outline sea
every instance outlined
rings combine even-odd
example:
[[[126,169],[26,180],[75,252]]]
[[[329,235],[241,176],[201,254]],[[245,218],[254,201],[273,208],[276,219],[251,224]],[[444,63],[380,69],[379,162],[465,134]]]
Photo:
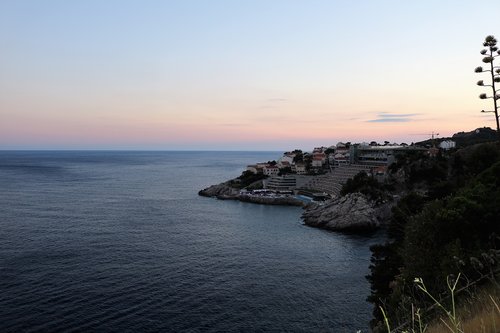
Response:
[[[0,151],[0,332],[345,332],[368,331],[372,308],[365,300],[371,290],[365,277],[369,272],[370,246],[383,240],[383,234],[353,235],[331,232],[305,226],[301,219],[302,209],[297,207],[268,206],[209,198],[198,196],[199,189],[239,176],[248,164],[280,158],[281,152],[145,151]]]

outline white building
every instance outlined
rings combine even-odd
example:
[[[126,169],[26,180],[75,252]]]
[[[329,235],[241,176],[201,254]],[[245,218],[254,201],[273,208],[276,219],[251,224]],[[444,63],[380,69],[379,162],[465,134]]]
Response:
[[[452,149],[456,147],[456,142],[455,142],[451,140],[444,140],[446,141],[442,141],[439,145],[439,148],[446,150]]]
[[[295,154],[293,154],[285,153],[278,161],[278,165],[284,165],[289,164],[286,166],[290,166],[293,162],[293,161]]]
[[[338,152],[340,153],[335,153],[333,157],[333,164],[336,166],[343,164],[348,164],[349,162],[350,156],[349,152],[342,153]]]
[[[307,184],[311,180],[311,176],[293,175],[286,175],[282,176],[276,176],[270,177],[264,180],[264,188],[269,189],[281,191],[284,190],[293,190],[302,187]]]
[[[326,162],[326,154],[322,152],[313,152],[312,161],[312,167],[317,168],[321,168]],[[317,149],[321,149],[319,148],[314,148]]]
[[[307,173],[306,169],[306,165],[302,162],[298,162],[293,165],[292,166],[292,171],[299,175],[303,175]]]
[[[314,157],[312,160],[311,166],[314,168],[321,168],[323,165],[324,161],[320,158]]]
[[[264,175],[271,176],[273,176],[278,175],[279,171],[279,168],[276,166],[265,166],[263,169],[263,171]]]

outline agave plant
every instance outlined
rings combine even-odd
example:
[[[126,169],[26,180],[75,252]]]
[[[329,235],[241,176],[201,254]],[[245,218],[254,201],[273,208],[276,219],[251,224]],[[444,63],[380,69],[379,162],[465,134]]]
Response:
[[[489,72],[491,76],[491,84],[485,84],[483,80],[478,80],[477,85],[482,87],[487,86],[492,88],[492,93],[489,97],[486,93],[481,93],[479,96],[480,99],[486,99],[491,98],[493,101],[494,110],[490,111],[481,111],[484,112],[490,112],[495,114],[495,118],[497,129],[498,135],[498,139],[500,142],[500,130],[498,106],[497,102],[500,98],[500,89],[496,90],[496,83],[500,83],[500,66],[494,66],[494,62],[496,57],[500,56],[500,52],[497,46],[497,42],[496,38],[492,35],[488,35],[484,40],[483,45],[485,48],[480,51],[480,54],[484,56],[482,62],[489,65],[489,69],[485,69],[480,66],[475,68],[475,73],[480,73]]]

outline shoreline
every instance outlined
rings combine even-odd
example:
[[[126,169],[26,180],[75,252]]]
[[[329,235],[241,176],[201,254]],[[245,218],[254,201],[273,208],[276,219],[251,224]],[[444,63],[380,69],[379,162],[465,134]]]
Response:
[[[240,190],[231,186],[231,180],[222,183],[213,185],[199,191],[198,195],[223,200],[235,200],[255,204],[303,207],[303,212],[301,218],[304,224],[312,227],[331,231],[364,234],[373,232],[379,229],[387,223],[391,209],[395,202],[376,203],[360,193],[355,193],[325,201],[320,204],[314,201],[309,202],[300,199],[291,193],[285,193],[276,191],[262,190],[256,190],[250,191],[244,190]]]
[[[299,199],[290,194],[281,194],[275,193],[273,194],[265,193],[243,192],[229,186],[225,182],[217,185],[213,185],[198,192],[200,196],[215,198],[221,200],[237,200],[243,202],[258,204],[305,207],[309,204],[304,201]]]

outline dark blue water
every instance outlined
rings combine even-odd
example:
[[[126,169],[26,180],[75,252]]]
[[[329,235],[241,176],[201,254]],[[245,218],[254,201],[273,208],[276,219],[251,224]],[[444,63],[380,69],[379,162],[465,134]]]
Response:
[[[300,208],[265,206],[199,197],[197,190],[238,175],[248,163],[279,158],[279,153],[222,152],[0,152],[0,332],[7,332],[262,332],[351,332],[368,327],[371,309],[365,299],[369,292],[369,286],[364,277],[368,272],[369,246],[380,239],[331,233],[301,225]]]

